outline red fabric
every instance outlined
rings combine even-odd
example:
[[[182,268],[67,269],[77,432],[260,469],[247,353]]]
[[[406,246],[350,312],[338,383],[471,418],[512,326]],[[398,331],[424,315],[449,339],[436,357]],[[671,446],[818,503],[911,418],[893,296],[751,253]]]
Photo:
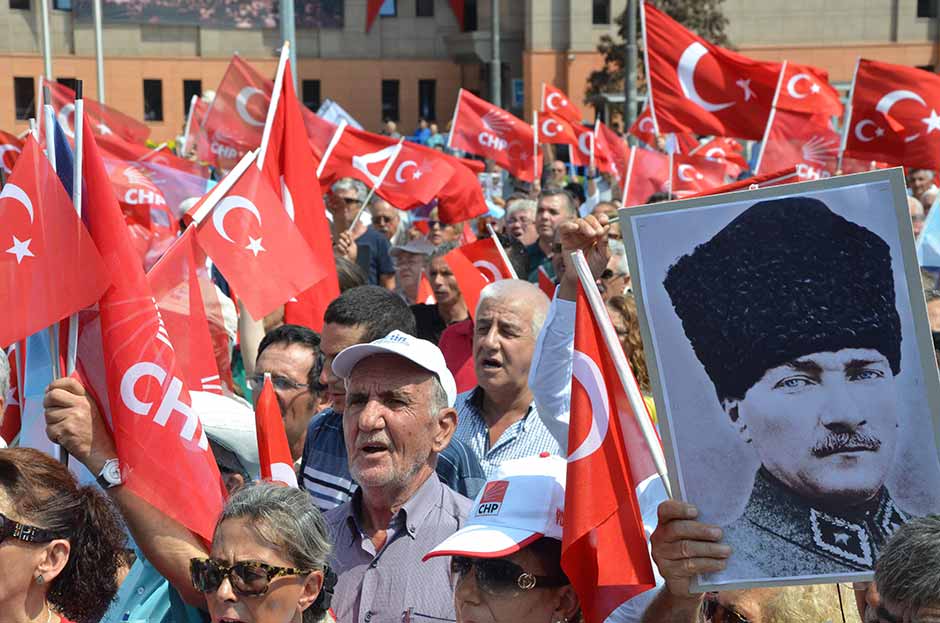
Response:
[[[561,563],[577,592],[587,623],[600,623],[621,603],[654,586],[655,582],[636,490],[641,483],[656,474],[655,466],[602,335],[599,322],[604,322],[613,334],[609,318],[596,319],[579,285],[574,342],[575,363],[572,385],[568,467]],[[602,440],[592,443],[594,427],[600,427]],[[628,366],[624,361],[624,372],[635,386]]]
[[[485,201],[480,183],[475,173],[469,167],[460,165],[454,158],[453,174],[449,181],[440,190],[437,197],[438,217],[442,222],[450,224],[463,222],[487,213],[489,209]]]
[[[270,376],[266,374],[263,387],[255,406],[256,431],[259,455],[260,473],[263,480],[276,480],[296,489],[298,485],[293,468],[293,461],[279,405]]]
[[[313,255],[318,268],[313,287],[297,295],[296,301],[285,304],[285,322],[309,327],[318,332],[322,330],[324,313],[330,302],[340,294],[332,247],[332,237],[319,184],[311,183],[311,172],[315,171],[318,163],[307,140],[303,140],[305,124],[294,89],[290,66],[287,62],[267,148],[263,171],[287,212],[291,216]]]
[[[192,153],[200,153],[198,146],[201,141],[204,141],[204,134],[202,125],[209,106],[207,102],[200,97],[196,97],[195,101],[191,106],[189,112],[189,130],[186,136],[186,148],[187,152],[181,155],[186,156]]]
[[[649,72],[648,81],[652,99],[652,109],[659,133],[692,133],[760,140],[763,134],[781,69],[781,63],[757,61],[707,42],[649,4],[642,3]]]
[[[544,113],[552,113],[574,125],[580,125],[582,121],[582,115],[580,109],[567,97],[563,91],[549,84],[543,84],[541,105],[540,110]]]
[[[940,88],[940,76],[920,69],[862,59],[858,64],[845,155],[864,161],[876,161],[934,170],[940,169]]]
[[[519,179],[531,182],[541,171],[541,154],[537,158],[538,162],[533,162],[535,137],[532,127],[510,113],[489,103],[461,88],[459,93],[457,107],[452,126],[451,147],[490,159]]]
[[[749,166],[743,154],[743,145],[735,139],[723,137],[714,137],[714,138],[690,151],[690,155],[701,157],[712,161],[724,163],[726,168],[726,175],[735,180],[742,171],[748,170]]]
[[[461,233],[459,239],[459,243],[461,246],[465,245],[469,245],[474,243],[478,241],[477,237],[470,226],[464,221]]]
[[[486,166],[484,161],[472,159],[460,158],[456,158],[459,162],[476,174],[485,172]]]
[[[672,189],[673,195],[682,196],[686,194],[695,194],[724,185],[726,168],[724,163],[693,156],[688,156],[681,154],[674,154],[673,159]]]
[[[596,165],[599,171],[613,174],[618,182],[621,187],[626,173],[629,157],[629,147],[625,141],[612,130],[602,122],[598,122],[595,138],[595,157]]]
[[[449,0],[449,3],[454,13],[459,27],[463,31],[464,17],[464,0]]]
[[[648,199],[652,194],[666,190],[669,179],[669,157],[661,153],[638,147],[631,147],[624,204],[625,207],[645,204]]]
[[[576,166],[590,166],[590,157],[592,144],[595,140],[594,129],[580,124],[572,125],[572,129],[577,138],[569,150],[571,162]],[[597,154],[595,151],[595,167],[597,167]]]
[[[378,16],[384,0],[367,0],[365,32],[369,32],[375,20]]]
[[[657,136],[655,122],[650,111],[649,106],[646,106],[636,120],[629,130],[629,134],[631,134],[650,147],[654,149],[657,145]],[[680,153],[688,153],[699,145],[693,133],[674,133],[678,149]]]
[[[236,54],[232,59],[216,91],[216,95],[203,122],[209,147],[206,161],[222,169],[231,169],[244,154],[260,145],[274,83],[263,76]]]
[[[809,114],[778,109],[774,113],[759,165],[755,173],[770,171],[776,171],[795,166],[801,180],[808,180],[824,178],[836,174],[840,136],[832,129],[829,115],[825,113]]]
[[[223,394],[221,381],[200,286],[197,276],[195,230],[189,227],[176,241],[147,274],[149,284],[166,329],[173,344],[179,366],[185,374],[187,385],[192,389]]]
[[[90,131],[97,136],[113,135],[131,143],[144,143],[150,135],[150,128],[144,123],[115,109],[88,98],[84,98],[84,113],[89,120],[84,127],[86,133]],[[52,105],[56,113],[58,121],[69,138],[74,140],[74,106],[75,94],[73,90],[57,82],[44,80],[43,84],[50,87],[52,102],[46,102]]]
[[[549,299],[553,299],[555,294],[556,286],[552,279],[548,276],[547,272],[543,266],[539,266],[538,273],[538,286],[546,295]]]
[[[416,302],[420,304],[427,304],[432,305],[436,304],[436,299],[433,293],[433,291],[426,273],[423,270],[420,277]]]
[[[338,126],[312,113],[310,114],[304,114],[304,122],[307,135],[314,154],[318,162],[322,159],[325,152]],[[310,111],[303,107],[302,110]]]
[[[0,326],[0,346],[6,346],[44,329],[70,314],[95,303],[108,286],[110,279],[95,244],[78,217],[70,198],[35,140],[29,138],[15,168],[0,193],[0,300],[7,301]]]
[[[100,137],[96,137],[99,143],[99,148],[104,158],[128,161],[137,161],[177,170],[197,177],[208,178],[209,173],[206,167],[197,163],[177,156],[166,148],[156,151],[144,145],[130,143],[114,135],[108,135]]]
[[[797,174],[796,167],[790,167],[786,169],[756,176],[751,177],[724,185],[716,188],[712,188],[692,196],[706,196],[741,190],[749,189],[753,184],[760,188],[801,181]]]
[[[444,357],[446,365],[454,377],[458,393],[465,392],[477,386],[472,349],[474,324],[472,319],[468,318],[463,321],[457,322],[447,327],[441,335],[438,345]]]
[[[479,271],[485,280],[489,283],[500,280],[513,278],[510,266],[508,266],[498,246],[498,242],[493,237],[488,237],[469,244],[460,246],[457,250],[463,254]]]
[[[788,62],[784,71],[776,104],[776,109],[809,114],[816,114],[841,117],[844,109],[838,92],[829,82],[828,71],[808,65],[801,65]]]
[[[197,237],[199,244],[213,260],[225,277],[238,292],[240,299],[253,318],[261,319],[291,298],[326,278],[326,271],[314,255],[295,223],[291,221],[280,199],[263,173],[252,163],[226,194],[198,226]]]
[[[84,137],[85,198],[92,209],[83,211],[91,233],[104,258],[113,283],[99,301],[101,348],[98,355],[79,359],[87,387],[102,387],[101,379],[93,371],[102,372],[107,387],[106,396],[99,394],[99,405],[109,418],[126,487],[145,500],[207,541],[211,541],[216,520],[222,508],[224,489],[219,472],[198,418],[192,410],[187,387],[142,268],[134,261],[134,252],[93,136]],[[99,380],[88,379],[90,373]]]
[[[481,273],[461,251],[459,247],[442,256],[455,277],[471,318],[475,316],[476,309],[481,291],[488,283]]]
[[[539,131],[538,136],[539,143],[578,145],[578,133],[574,127],[582,125],[579,123],[574,124],[560,114],[549,112],[541,112],[538,116]]]
[[[19,156],[21,154],[24,142],[13,135],[0,130],[0,169],[2,169],[4,176],[7,178],[12,171]]]
[[[2,422],[0,426],[0,435],[7,444],[11,444],[20,432],[21,415],[20,404],[20,387],[18,381],[17,367],[15,362],[16,354],[16,349],[24,347],[25,341],[15,343],[9,348],[7,353],[0,353],[0,356],[7,356],[10,370],[9,381],[9,389],[4,397],[4,404]],[[23,361],[25,366],[25,357]]]

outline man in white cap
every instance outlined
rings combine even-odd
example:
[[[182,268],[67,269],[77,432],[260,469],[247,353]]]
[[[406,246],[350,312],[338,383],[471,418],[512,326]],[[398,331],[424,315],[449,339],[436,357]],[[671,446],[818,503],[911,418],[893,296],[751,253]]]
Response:
[[[423,560],[439,560],[443,557],[451,556],[451,571],[455,582],[454,603],[458,623],[473,621],[552,623],[576,620],[580,607],[577,595],[561,568],[561,546],[565,496],[566,461],[560,457],[543,453],[536,456],[506,461],[474,500],[466,525],[428,553]]]
[[[325,513],[335,545],[330,565],[339,575],[333,605],[338,620],[364,623],[402,620],[403,615],[453,621],[454,609],[446,560],[422,565],[421,558],[425,552],[461,527],[471,502],[442,483],[435,475],[438,454],[450,443],[458,417],[454,408],[456,385],[439,349],[433,344],[396,330],[381,339],[344,348],[332,361],[332,373],[346,381],[346,396],[343,427],[350,472],[360,487],[349,501]]]

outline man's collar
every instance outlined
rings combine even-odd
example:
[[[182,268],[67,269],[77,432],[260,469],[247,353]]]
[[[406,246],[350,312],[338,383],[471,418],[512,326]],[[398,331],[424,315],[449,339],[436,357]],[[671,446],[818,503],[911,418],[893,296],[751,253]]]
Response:
[[[392,518],[392,523],[404,527],[407,534],[414,539],[417,531],[421,527],[429,513],[441,503],[443,485],[437,476],[436,472],[432,471],[421,485]],[[362,527],[362,521],[363,491],[362,487],[357,487],[350,500],[345,521],[352,534],[353,543],[357,536],[364,534]]]
[[[482,418],[485,390],[479,385],[472,390],[470,395],[467,400],[467,403],[471,405]],[[525,428],[528,417],[535,410],[535,400],[533,399],[529,405],[525,414],[521,420],[524,424],[520,425]]]

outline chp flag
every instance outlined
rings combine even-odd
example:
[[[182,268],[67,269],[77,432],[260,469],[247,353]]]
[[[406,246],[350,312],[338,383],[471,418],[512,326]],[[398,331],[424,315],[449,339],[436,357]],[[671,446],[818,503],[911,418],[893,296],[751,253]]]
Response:
[[[840,138],[831,126],[830,118],[826,113],[812,114],[796,112],[784,109],[776,109],[772,116],[766,137],[762,144],[761,153],[755,167],[755,174],[780,170],[795,166],[800,180],[812,180],[830,177],[836,173]]]

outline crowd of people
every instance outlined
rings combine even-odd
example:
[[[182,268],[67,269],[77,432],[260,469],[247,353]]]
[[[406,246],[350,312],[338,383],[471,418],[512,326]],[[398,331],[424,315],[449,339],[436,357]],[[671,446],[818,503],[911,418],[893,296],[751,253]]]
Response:
[[[583,252],[654,422],[655,409],[619,223],[611,222],[621,204],[616,185],[593,171],[578,179],[565,162],[550,159],[541,183],[494,198],[499,209],[471,224],[441,223],[433,210],[425,220],[412,219],[378,196],[365,205],[370,189],[351,177],[335,182],[324,200],[331,217],[341,294],[326,308],[322,331],[284,323],[281,311],[256,322],[241,312],[232,357],[234,385],[227,397],[192,395],[229,494],[209,544],[104,474],[117,454],[101,409],[76,378],[57,379],[45,391],[46,433],[102,485],[80,485],[66,467],[34,449],[0,449],[0,621],[23,622],[203,621],[256,623],[430,621],[567,623],[584,620],[580,601],[561,563],[578,278],[570,254]],[[733,551],[722,539],[722,527],[699,523],[695,506],[667,498],[662,482],[639,495],[651,555],[660,585],[622,604],[608,619],[615,622],[820,623],[843,621],[926,623],[940,616],[940,517],[915,518],[896,531],[881,551],[873,582],[691,593],[691,580],[699,574],[720,571]],[[267,375],[272,379],[300,489],[260,481],[252,408]],[[469,229],[478,237],[490,236],[489,225],[520,278],[490,282],[472,308],[445,258]],[[939,193],[931,171],[909,171],[911,220],[916,234]],[[940,335],[940,299],[934,279],[924,275],[932,331]],[[431,146],[443,144],[436,126],[423,120],[413,139]],[[504,494],[498,516],[485,511],[495,486]],[[0,357],[0,396],[7,395],[9,371]],[[433,300],[418,294],[426,278]],[[542,275],[553,283],[549,292],[537,285]]]

